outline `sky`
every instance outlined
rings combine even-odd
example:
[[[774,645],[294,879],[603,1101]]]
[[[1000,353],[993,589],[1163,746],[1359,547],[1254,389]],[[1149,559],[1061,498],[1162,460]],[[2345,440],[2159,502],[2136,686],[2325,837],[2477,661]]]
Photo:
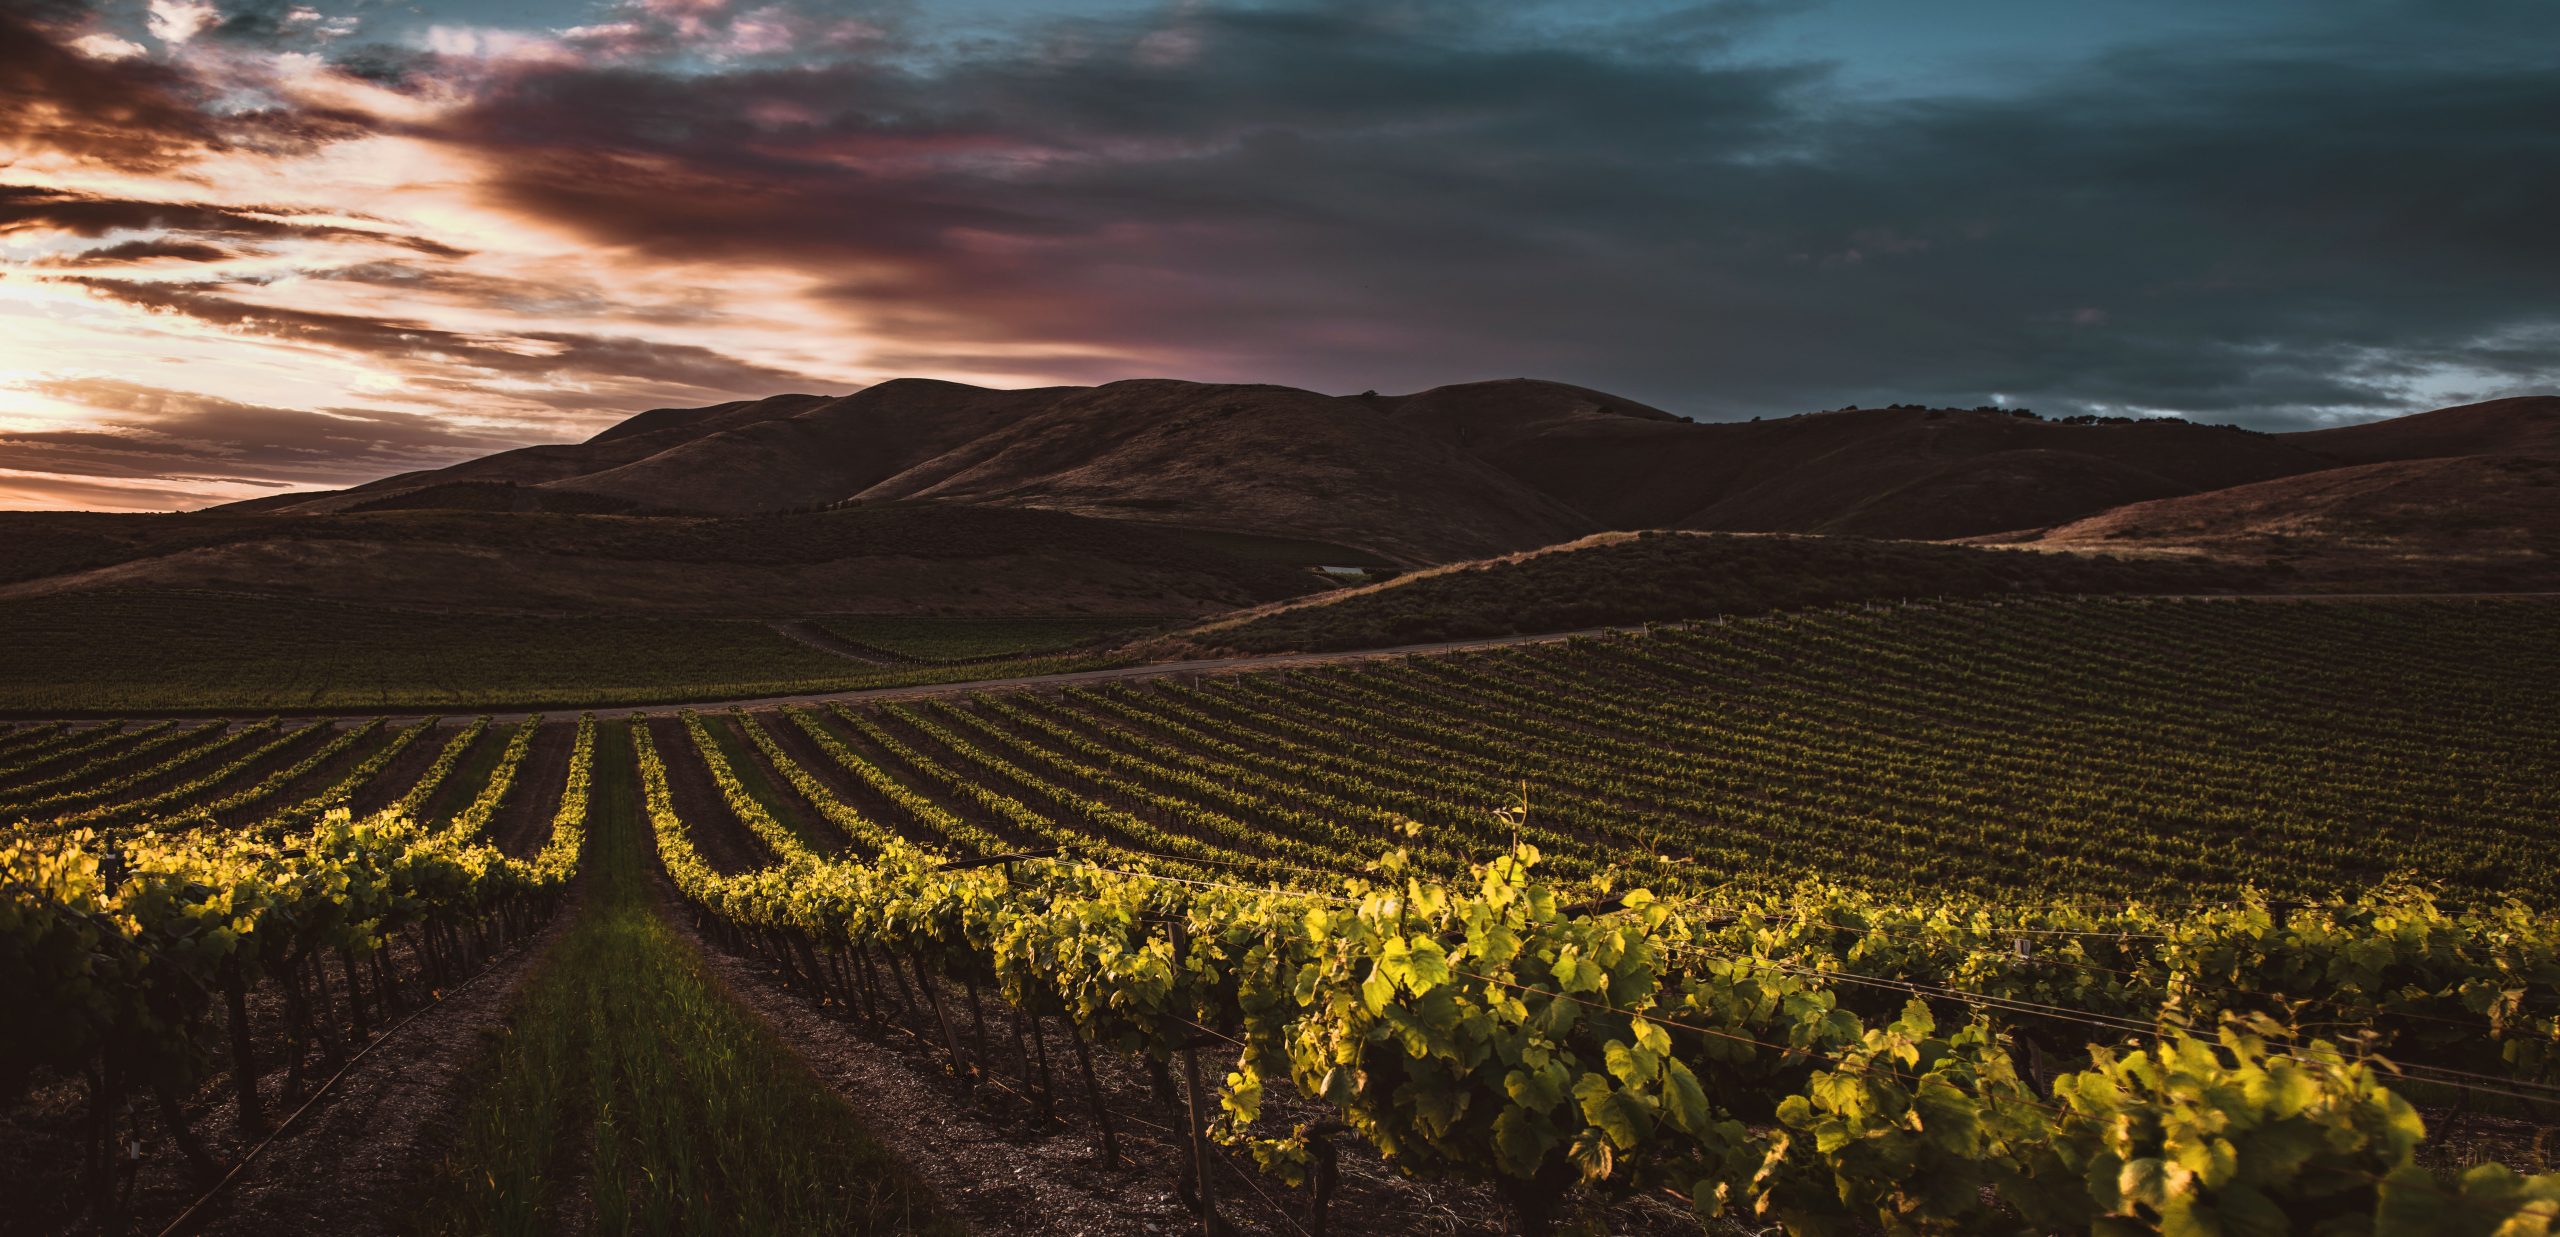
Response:
[[[163,510],[357,482],[528,443],[578,440],[633,412],[925,376],[1010,386],[1161,376],[1390,392],[1511,375],[1574,381],[1706,420],[1902,402],[2185,417],[2282,432],[2560,387],[2560,5],[2541,0],[1187,0],[0,0],[0,507]]]

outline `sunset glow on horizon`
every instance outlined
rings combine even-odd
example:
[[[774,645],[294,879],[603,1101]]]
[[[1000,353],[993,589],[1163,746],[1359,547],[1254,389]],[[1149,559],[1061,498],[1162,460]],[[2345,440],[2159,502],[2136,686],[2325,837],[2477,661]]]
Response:
[[[1520,373],[1584,383],[1708,419],[1907,399],[2177,415],[2284,430],[2552,387],[2560,374],[2559,252],[2541,215],[2560,192],[2551,141],[2560,88],[2525,52],[2559,31],[2546,6],[2270,5],[2243,21],[2205,5],[2107,6],[2115,25],[2023,18],[2006,2],[1896,37],[1891,5],[1467,3],[851,4],[820,0],[417,0],[0,0],[0,506],[160,510],[353,483],[530,443],[578,440],[633,412],[925,376],[1009,387],[1157,375],[1385,391]]]

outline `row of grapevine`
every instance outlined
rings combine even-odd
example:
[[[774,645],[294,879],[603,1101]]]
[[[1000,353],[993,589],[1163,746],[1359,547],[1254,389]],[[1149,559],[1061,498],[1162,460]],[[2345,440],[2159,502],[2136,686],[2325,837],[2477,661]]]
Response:
[[[487,780],[469,803],[453,817],[448,827],[460,837],[479,838],[513,791],[515,781],[539,731],[542,719],[535,715],[520,723],[510,736]]]
[[[519,726],[488,782],[453,822],[421,822],[398,806],[358,819],[344,805],[436,724],[431,719],[406,726],[247,831],[205,828],[106,833],[75,825],[15,826],[0,836],[0,980],[12,997],[0,1014],[0,1095],[13,1101],[41,1078],[84,1077],[99,1137],[113,1136],[130,1097],[139,1097],[207,1180],[219,1172],[218,1149],[195,1135],[183,1099],[220,1076],[240,1134],[253,1135],[308,1092],[311,1068],[330,1069],[386,1020],[422,1005],[545,918],[576,874],[584,844],[597,732],[593,719],[581,718],[571,745],[565,788],[538,853],[511,859],[482,837],[486,821],[508,797],[539,721]],[[208,802],[203,791],[235,779],[243,763],[98,814],[106,819],[161,820],[170,802],[191,802],[190,816],[249,807],[350,753],[382,723],[353,727],[245,787]],[[114,1156],[93,1155],[94,1216],[112,1214]],[[478,726],[443,759],[429,781],[442,782]]]
[[[67,733],[0,766],[0,787],[17,789],[32,779],[42,777],[83,757],[109,750],[176,729],[176,722],[159,722],[129,728],[122,723],[111,722],[86,732]]]
[[[151,828],[160,831],[178,830],[208,825],[245,823],[238,819],[325,765],[373,740],[387,725],[382,719],[372,719],[341,730],[293,763],[273,771],[253,783],[212,800],[188,806],[181,812],[151,823]],[[403,743],[428,725],[422,721],[405,732]]]
[[[211,831],[117,841],[83,829],[41,837],[18,830],[0,838],[0,976],[11,996],[0,1011],[0,1094],[12,1102],[41,1074],[85,1075],[100,1137],[112,1137],[129,1093],[151,1097],[167,1130],[205,1178],[220,1172],[178,1101],[213,1075],[227,1075],[241,1131],[263,1128],[273,1099],[297,1103],[308,1085],[305,1060],[315,1048],[323,1068],[345,1059],[355,1037],[471,971],[492,951],[530,931],[555,903],[572,869],[559,855],[532,865],[389,813],[358,821],[338,808],[308,831],[273,839]],[[282,1092],[262,1095],[260,1059],[248,995],[263,985],[281,996]],[[98,1156],[98,1216],[113,1211],[112,1157]],[[406,976],[390,955],[395,941],[407,944],[412,968]]]
[[[1415,851],[1425,868],[1451,874],[1519,839],[1539,843],[1556,871],[1581,877],[1613,865],[1659,886],[1832,875],[1867,885],[2108,896],[2208,892],[2227,899],[2249,885],[2302,897],[2366,886],[2406,867],[2453,888],[2540,892],[2560,878],[2539,835],[2560,801],[2560,746],[2535,738],[2537,718],[2560,730],[2552,693],[2504,689],[2501,711],[2469,713],[2479,679],[2443,629],[2405,629],[2382,647],[2309,607],[2189,606],[2205,629],[2189,661],[2084,648],[2104,633],[2183,618],[2168,604],[2110,603],[1841,612],[1335,670],[1238,676],[1192,686],[1108,687],[836,715],[856,753],[955,803],[1001,792],[987,817],[1020,842],[1047,841],[1056,829],[1259,875],[1357,866],[1405,819],[1426,825]],[[2285,681],[2325,688],[2339,673],[2309,674],[2264,647],[2265,629],[2295,637],[2285,648],[2317,660],[2327,639],[2393,675],[2391,692],[2344,693],[2317,717],[2297,717]],[[2468,641],[2533,638],[2548,608],[2444,608]],[[2248,682],[2258,705],[2209,704],[2219,678]],[[1537,809],[1517,825],[1493,825],[1491,811],[1518,801],[1526,782]],[[929,842],[942,826],[893,815],[883,825]]]
[[[408,748],[436,725],[435,719],[423,719],[393,732],[388,741],[381,743],[319,789],[308,792],[281,808],[261,808],[256,828],[271,834],[303,828],[333,809],[348,808],[354,796],[371,783]],[[275,791],[282,791],[290,782],[280,781],[274,784]],[[319,767],[320,761],[306,767],[306,773]]]
[[[794,759],[768,727],[770,720],[742,713],[737,716],[740,728],[773,768],[844,837],[865,853],[876,853],[894,842],[896,835],[836,797],[817,776]]]
[[[2165,1009],[2206,1018],[2224,1007],[2283,1009],[2381,1036],[2379,1043],[2414,1068],[2549,1083],[2560,994],[2547,937],[2529,926],[2530,913],[2506,902],[2483,902],[2455,917],[2413,886],[2341,911],[2231,893],[2200,909],[2169,905],[2090,911],[2054,895],[2056,880],[2015,906],[1988,899],[1862,895],[1840,885],[1749,878],[1768,856],[1742,845],[1687,855],[1709,879],[1649,853],[1629,854],[1630,826],[1608,815],[1691,801],[1677,765],[1656,773],[1632,767],[1648,754],[1626,743],[1571,752],[1606,790],[1578,798],[1571,769],[1528,756],[1506,765],[1463,744],[1421,749],[1406,760],[1393,735],[1441,733],[1502,718],[1514,706],[1503,680],[1475,667],[1486,659],[1443,659],[1332,676],[1345,681],[1315,694],[1267,675],[1192,689],[1111,688],[893,708],[876,715],[838,710],[841,720],[874,759],[801,712],[832,758],[914,817],[930,842],[961,819],[909,787],[929,788],[947,802],[982,813],[1016,839],[1060,845],[1165,874],[1300,881],[1311,872],[1355,870],[1391,841],[1408,841],[1420,874],[1446,878],[1511,840],[1624,854],[1616,877],[1676,891],[1712,884],[1738,926],[1717,947],[1769,950],[1779,964],[1838,974],[1869,1014],[1916,989],[1959,1001],[2054,1006],[2059,1016],[2025,1026],[2044,1046],[2069,1051],[2089,1018],[2149,1022]],[[875,851],[899,821],[872,821],[830,795],[776,747],[765,752],[808,801]],[[1541,689],[1576,718],[1624,714],[1673,737],[1688,725],[1672,713],[1643,712],[1558,677]],[[1873,864],[1906,867],[1927,861],[1924,834],[1870,820],[1863,840]],[[1591,667],[1638,664],[1638,641],[1500,655]],[[1770,810],[1752,841],[1764,847],[1821,816],[1799,803]],[[1538,771],[1535,809],[1496,820],[1507,773]],[[1817,635],[1843,627],[1840,615],[1750,625],[1757,634],[1799,626]],[[1589,862],[1548,863],[1547,872],[1577,879],[1601,870]],[[1399,706],[1357,715],[1344,705],[1367,693]],[[1637,701],[1646,694],[1634,677],[1612,682],[1615,699]],[[1564,718],[1515,717],[1564,741]],[[2173,848],[2136,850],[2147,862],[2194,862]],[[1428,680],[1450,679],[1464,698],[1438,699]],[[1651,640],[1686,641],[1697,633],[1659,632]]]
[[[234,728],[216,724],[209,740],[187,745],[173,755],[145,764],[129,756],[108,758],[61,777],[52,787],[27,786],[6,804],[0,804],[0,817],[15,819],[49,818],[120,800],[146,785],[183,775],[185,768],[259,738],[268,727],[253,724]]]
[[[798,855],[759,871],[722,875],[699,857],[656,747],[634,730],[644,794],[664,864],[687,899],[786,971],[864,1008],[887,999],[883,976],[917,960],[1033,1014],[1064,1015],[1086,1040],[1169,1061],[1207,1039],[1242,1043],[1223,1087],[1220,1135],[1287,1180],[1314,1165],[1310,1128],[1265,1129],[1273,1086],[1323,1108],[1405,1170],[1492,1182],[1536,1228],[1563,1191],[1675,1190],[1707,1216],[1755,1217],[1797,1231],[1975,1232],[1994,1226],[2123,1231],[2246,1231],[2270,1217],[2325,1217],[2379,1232],[2543,1232],[2560,1220],[2560,1177],[2527,1180],[2491,1167],[2445,1183],[2414,1163],[2424,1124],[2386,1082],[2391,1067],[2288,1032],[2204,961],[2267,985],[2361,963],[2386,971],[2468,957],[2480,985],[2530,978],[2551,992],[2560,936],[2526,916],[2450,918],[2411,898],[2301,916],[2279,930],[2261,905],[2173,934],[2170,920],[2063,910],[2002,920],[1999,907],[1911,907],[1808,889],[1794,903],[1672,904],[1629,890],[1608,914],[1570,914],[1527,845],[1457,887],[1403,874],[1399,852],[1337,894],[1215,886],[1061,859],[953,871],[902,843],[863,863]],[[2053,1032],[2018,1015],[2025,1007],[1990,969],[1947,974],[1968,939],[2002,944],[2027,931],[2068,932],[2070,945],[2153,937],[2171,969],[2140,1033],[2075,1044],[2084,1066],[2041,1085],[2011,1055],[2029,1035]],[[1801,961],[1841,960],[1973,984],[1984,993],[1884,1001]],[[1826,933],[1890,943],[1900,928],[1936,931],[1930,949],[1839,949]],[[2548,1019],[2506,1040],[2529,1057],[2551,1045]],[[2434,940],[2381,929],[2423,917]],[[2402,944],[2393,962],[2371,954],[2375,936]],[[2050,966],[2021,959],[2024,983]]]
[[[0,732],[0,765],[14,762],[27,754],[38,750],[69,732],[69,724],[60,722],[17,725]]]
[[[132,742],[119,744],[67,768],[16,782],[0,795],[0,811],[23,816],[48,806],[57,796],[112,779],[134,767],[136,762],[171,748],[180,748],[182,758],[195,752],[193,745],[210,737],[218,743],[227,728],[219,722],[189,726],[171,725]]]
[[[448,739],[425,771],[391,806],[393,810],[411,817],[425,817],[429,805],[468,753],[488,729],[491,720],[481,715]]]
[[[81,810],[31,821],[20,827],[37,831],[91,828],[110,834],[197,807],[227,785],[316,734],[324,723],[315,722],[290,727],[270,722],[249,728],[250,740],[261,740],[243,750],[225,749],[237,753],[212,768],[180,773],[182,779],[172,784],[140,788],[143,793],[123,795]]]

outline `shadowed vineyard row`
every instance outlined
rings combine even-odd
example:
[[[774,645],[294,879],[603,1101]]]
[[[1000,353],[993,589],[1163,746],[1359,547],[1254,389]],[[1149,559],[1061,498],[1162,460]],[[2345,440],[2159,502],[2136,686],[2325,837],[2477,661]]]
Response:
[[[2560,770],[2560,611],[2535,603],[2382,605],[2036,601],[1836,610],[1391,663],[854,708],[704,715],[628,729],[661,861],[704,921],[813,991],[873,1016],[944,981],[1172,1070],[1210,1048],[1208,1132],[1293,1185],[1321,1180],[1332,1131],[1350,1131],[1404,1170],[1490,1183],[1534,1230],[1566,1199],[1668,1190],[1709,1217],[1827,1230],[2265,1231],[2270,1216],[2400,1232],[2544,1232],[2560,1209],[2560,1179],[2421,1163],[2417,1100],[2540,1112],[2560,1099],[2560,930],[2549,922]],[[381,951],[405,923],[545,904],[575,857],[575,827],[488,841],[542,727],[367,723],[51,725],[0,732],[0,808],[12,825],[0,959],[33,995],[2,1026],[12,1081],[85,1068],[180,1097],[219,1078],[225,1015],[159,995],[175,956],[218,993],[238,954],[248,981],[308,985],[311,957]],[[296,931],[201,911],[232,888],[297,891]],[[63,961],[94,940],[131,940],[121,971]],[[957,1065],[984,1075],[995,1063],[950,1039]],[[337,1001],[360,1010],[357,966]]]

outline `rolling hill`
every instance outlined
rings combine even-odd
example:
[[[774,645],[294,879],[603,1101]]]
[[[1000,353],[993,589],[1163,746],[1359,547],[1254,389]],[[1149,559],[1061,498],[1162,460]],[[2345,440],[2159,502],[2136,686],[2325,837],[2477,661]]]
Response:
[[[581,443],[530,447],[326,494],[289,495],[186,516],[48,527],[0,559],[0,595],[110,588],[214,589],[534,611],[1210,614],[1318,592],[1312,564],[1424,566],[1497,558],[1615,530],[1660,529],[1983,542],[2228,563],[2313,587],[2535,581],[2549,578],[2560,518],[2548,480],[2560,453],[2560,398],[2506,399],[2337,429],[2273,435],[2166,419],[2046,419],[1997,409],[1855,408],[1743,423],[1702,423],[1587,387],[1523,379],[1456,384],[1404,395],[1329,396],[1292,387],[1147,380],[1005,391],[931,380],[891,380],[844,396],[803,395],[639,414]]]
[[[2412,415],[2284,436],[2318,455],[2340,463],[2353,464],[2459,456],[2531,456],[2560,459],[2560,396],[2510,398],[2447,408]]]
[[[1523,553],[1423,570],[1374,584],[1265,604],[1150,640],[1143,650],[1171,655],[1240,652],[1329,651],[1686,620],[1855,601],[2049,594],[2232,592],[2250,585],[2252,573],[2215,562],[2120,557],[2103,553],[2038,554],[1975,547],[1822,535],[1656,532],[1606,533]]]
[[[2208,558],[2277,568],[2295,582],[2505,590],[2560,588],[2560,456],[2460,455],[2358,464],[2204,493],[2128,505],[2013,541],[2050,549]]]
[[[1330,542],[1411,562],[1442,561],[1544,544],[1594,530],[1588,519],[1439,439],[1353,402],[1289,388],[1136,380],[1097,387],[1002,391],[928,380],[896,380],[843,397],[783,396],[748,405],[648,412],[573,446],[528,448],[328,494],[263,499],[223,509],[285,515],[376,509],[391,502],[485,506],[489,499],[453,487],[495,482],[539,492],[512,500],[535,509],[573,508],[731,515],[913,499],[956,505],[1045,509],[1128,521]]]
[[[1417,566],[1516,551],[1612,529],[1833,533],[1908,539],[1951,539],[2059,526],[2114,508],[2392,458],[2552,449],[2554,400],[2508,400],[2341,429],[2278,436],[2169,419],[2049,420],[1993,409],[1852,409],[1741,423],[1701,423],[1587,387],[1523,379],[1462,383],[1405,395],[1330,396],[1288,387],[1152,379],[1007,391],[908,378],[837,397],[792,394],[749,403],[644,412],[583,443],[528,448],[332,493],[262,499],[229,510],[299,515],[402,508],[739,515],[888,501],[1054,510],[1110,520],[1319,541]]]
[[[0,513],[0,601],[98,591],[185,590],[322,599],[429,610],[769,617],[818,613],[1149,616],[1200,615],[1292,596],[1324,586],[1305,566],[1326,549],[1022,509],[887,504],[829,512],[706,518],[609,516],[422,509],[274,517],[218,514],[146,515]]]

